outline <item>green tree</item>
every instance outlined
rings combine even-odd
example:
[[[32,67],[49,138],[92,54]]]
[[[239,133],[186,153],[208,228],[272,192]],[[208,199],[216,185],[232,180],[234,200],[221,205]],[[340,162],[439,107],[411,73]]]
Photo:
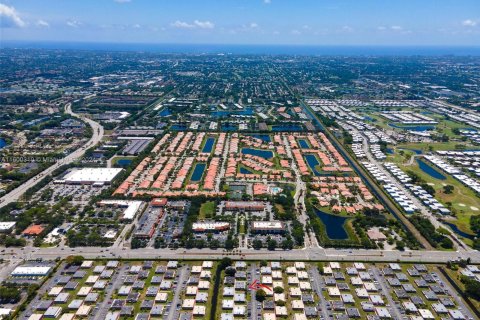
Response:
[[[276,249],[277,245],[277,241],[273,239],[272,239],[268,241],[267,246],[268,250],[271,250],[272,251]]]
[[[81,265],[83,263],[84,259],[84,257],[79,255],[74,255],[76,256],[68,256],[66,259],[66,263],[69,265]]]
[[[277,286],[273,289],[274,293],[279,294],[283,293],[284,291],[284,289],[282,287],[278,286]]]
[[[471,216],[470,219],[470,226],[471,230],[477,234],[480,234],[480,215],[475,215],[477,216]]]
[[[266,297],[266,292],[262,289],[258,290],[257,290],[255,294],[255,297],[257,301],[261,302],[265,301]]]
[[[258,239],[254,239],[252,243],[253,248],[256,250],[262,249],[263,245],[262,241]]]
[[[283,250],[289,250],[293,249],[293,241],[290,239],[286,239],[282,241],[281,246]]]
[[[223,270],[232,265],[232,261],[229,257],[225,257],[220,261],[219,268],[221,268]]]
[[[454,187],[455,186],[450,185],[446,185],[444,186],[443,187],[443,191],[445,194],[449,194],[453,193]]]

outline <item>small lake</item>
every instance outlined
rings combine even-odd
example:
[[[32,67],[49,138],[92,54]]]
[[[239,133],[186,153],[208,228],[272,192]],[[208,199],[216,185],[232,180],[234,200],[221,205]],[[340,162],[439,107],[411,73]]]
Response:
[[[197,163],[195,166],[194,170],[190,179],[190,181],[195,182],[199,181],[201,180],[206,167],[206,164],[204,163]]]
[[[252,137],[256,138],[268,143],[271,142],[271,138],[270,135],[264,134],[251,134]]]
[[[158,114],[162,117],[166,117],[171,115],[171,114],[170,110],[166,108],[167,109],[164,109]]]
[[[127,166],[131,164],[132,162],[132,160],[130,159],[121,159],[117,161],[116,160],[116,164],[120,165],[121,166]]]
[[[202,150],[203,153],[211,153],[214,144],[216,139],[213,137],[208,137],[207,141],[206,141],[203,149]]]
[[[330,214],[324,212],[315,208],[316,213],[317,215],[325,226],[326,232],[328,238],[334,240],[343,240],[348,239],[348,235],[344,227],[345,223],[348,218]]]
[[[265,159],[269,159],[273,158],[273,151],[255,149],[251,148],[242,148],[242,154],[247,154],[256,156],[261,157]]]
[[[183,131],[187,129],[187,126],[182,124],[177,124],[179,125],[175,124],[177,125],[172,125],[171,128],[171,130],[179,131]]]
[[[5,140],[1,138],[0,139],[0,149],[4,148],[7,144]]]
[[[244,167],[240,167],[239,172],[242,174],[253,174],[253,172],[248,169]]]
[[[304,149],[309,149],[310,147],[309,143],[304,139],[298,139],[298,142],[301,148]]]
[[[250,116],[254,115],[254,113],[253,109],[248,107],[242,110],[233,110],[227,111],[229,110],[222,110],[214,111],[210,114],[214,117],[218,117],[217,118],[232,116],[234,115],[241,116]]]
[[[302,127],[299,125],[273,125],[272,127],[272,131],[303,131]]]
[[[451,228],[453,232],[462,237],[473,240],[475,237],[474,235],[466,233],[462,231],[454,224],[449,222],[443,221],[443,223],[447,225]]]
[[[392,123],[388,123],[388,125],[394,128],[396,128],[406,130],[416,131],[421,132],[426,131],[430,131],[435,129],[435,126],[429,125],[403,126]]]
[[[319,176],[321,175],[320,172],[317,171],[316,166],[320,165],[320,163],[315,155],[311,154],[307,154],[303,156],[305,157],[307,163],[314,174],[315,176]]]
[[[421,170],[429,175],[435,179],[444,180],[446,179],[446,177],[435,169],[430,166],[430,165],[426,163],[422,160],[420,159],[418,159],[416,160]]]
[[[394,154],[394,150],[390,148],[386,148],[387,155],[388,154]]]

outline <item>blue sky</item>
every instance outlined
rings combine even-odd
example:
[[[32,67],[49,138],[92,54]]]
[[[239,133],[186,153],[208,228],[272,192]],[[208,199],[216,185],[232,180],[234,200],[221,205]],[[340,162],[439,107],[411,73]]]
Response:
[[[480,45],[480,0],[214,0],[0,0],[0,39],[13,40],[108,42],[238,44],[287,44],[322,45]]]

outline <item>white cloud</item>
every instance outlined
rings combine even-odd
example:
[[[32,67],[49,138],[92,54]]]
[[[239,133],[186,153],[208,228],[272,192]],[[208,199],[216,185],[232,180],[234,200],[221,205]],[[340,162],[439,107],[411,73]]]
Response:
[[[477,26],[478,22],[470,19],[468,19],[463,21],[462,20],[462,25],[468,27],[473,27]]]
[[[171,26],[175,28],[184,29],[195,28],[195,26],[186,22],[180,21],[178,20],[171,24]]]
[[[383,31],[387,29],[385,26],[380,26],[376,28],[378,29],[376,30]]]
[[[3,27],[7,28],[14,27],[25,27],[26,23],[21,19],[18,13],[13,6],[10,7],[6,5],[0,3],[0,26]]]
[[[295,29],[291,31],[291,34],[294,35],[301,35],[302,34],[299,30]]]
[[[48,22],[44,20],[41,19],[37,21],[36,24],[39,27],[48,27],[50,26]]]
[[[213,29],[215,26],[212,22],[208,21],[202,21],[196,20],[192,23],[190,23],[178,20],[171,24],[172,27],[182,29],[192,29],[196,28],[205,29]]]
[[[134,24],[132,27],[135,29],[137,29],[141,28],[141,25],[139,24]]]
[[[75,20],[69,20],[66,22],[67,26],[74,28],[78,28],[81,24],[81,23]]]
[[[271,4],[271,0],[264,0],[263,2],[266,4]]]
[[[203,29],[213,29],[215,26],[212,22],[208,21],[203,21],[195,20],[194,22],[195,26],[196,26]]]
[[[258,28],[258,24],[254,22],[250,23],[250,28]]]
[[[121,3],[128,3],[132,1],[130,0],[114,0],[114,2]]]
[[[396,25],[392,26],[390,28],[395,31],[400,31],[404,29],[400,26]]]
[[[344,32],[353,32],[354,30],[353,28],[347,25],[345,26],[344,26],[340,29]]]

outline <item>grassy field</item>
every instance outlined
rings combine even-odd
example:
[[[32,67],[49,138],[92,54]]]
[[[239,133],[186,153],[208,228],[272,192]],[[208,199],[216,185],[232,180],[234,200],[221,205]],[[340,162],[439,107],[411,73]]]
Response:
[[[199,220],[203,220],[212,218],[214,216],[215,212],[215,202],[213,201],[209,201],[204,203],[201,205],[199,216]]]
[[[402,170],[405,171],[409,170],[415,173],[434,188],[436,192],[435,198],[445,205],[451,202],[451,208],[456,215],[456,219],[445,219],[454,224],[461,230],[468,233],[472,233],[470,229],[469,222],[471,216],[480,214],[480,201],[473,191],[462,184],[451,176],[443,172],[438,168],[424,160],[428,164],[433,168],[443,174],[446,178],[445,180],[441,180],[434,178],[420,169],[417,162],[414,160],[412,164],[408,164],[404,157],[396,154],[390,157],[386,160],[397,163]],[[442,188],[446,185],[451,185],[455,188],[451,194],[445,194]],[[413,154],[413,152],[409,152],[409,156]]]

